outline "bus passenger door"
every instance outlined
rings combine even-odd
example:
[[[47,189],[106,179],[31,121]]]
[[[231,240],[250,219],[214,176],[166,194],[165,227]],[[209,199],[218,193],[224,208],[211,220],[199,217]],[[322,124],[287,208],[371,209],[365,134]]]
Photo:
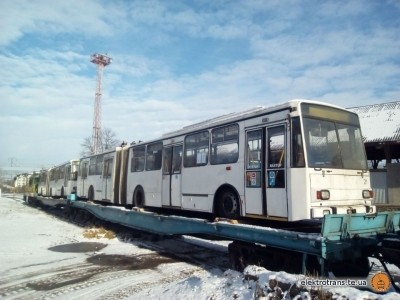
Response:
[[[264,141],[265,129],[257,129],[257,130],[246,131],[246,152],[245,195],[245,208],[246,214],[262,215],[266,215],[265,189],[263,184],[265,175],[265,162]]]
[[[286,184],[286,137],[285,139],[286,128],[284,124],[279,126],[271,127],[267,127],[266,138],[266,184],[266,197],[267,215],[270,217],[287,218],[288,214],[288,206]]]
[[[87,178],[88,174],[88,161],[82,161],[80,165],[80,181],[77,181],[81,184],[78,187],[78,196],[83,197],[88,197],[87,193],[87,189],[85,185],[85,182]]]
[[[71,165],[67,165],[69,166],[66,166],[65,170],[64,181],[64,186],[66,190],[65,192],[69,191],[68,186],[70,178],[71,170]]]
[[[162,186],[162,205],[167,206],[181,207],[181,179],[182,157],[183,145],[177,145],[170,147],[164,147],[163,154],[163,163]]]
[[[103,171],[103,199],[112,201],[112,192],[113,194],[112,185],[112,178],[113,162],[113,158],[107,158],[104,160]]]

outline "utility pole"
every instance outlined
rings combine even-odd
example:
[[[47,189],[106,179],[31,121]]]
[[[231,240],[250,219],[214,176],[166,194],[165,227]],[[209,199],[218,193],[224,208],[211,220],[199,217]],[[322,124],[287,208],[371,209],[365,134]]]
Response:
[[[108,65],[111,64],[112,60],[111,58],[105,55],[99,54],[92,54],[90,60],[90,61],[98,66],[98,71],[96,91],[95,96],[94,115],[93,120],[92,143],[92,154],[97,154],[102,152],[102,147],[101,124],[101,108],[102,86],[102,80],[103,68]]]
[[[12,167],[16,166],[15,163],[17,160],[15,157],[11,157],[9,158],[8,159],[9,163],[10,161],[10,167]]]

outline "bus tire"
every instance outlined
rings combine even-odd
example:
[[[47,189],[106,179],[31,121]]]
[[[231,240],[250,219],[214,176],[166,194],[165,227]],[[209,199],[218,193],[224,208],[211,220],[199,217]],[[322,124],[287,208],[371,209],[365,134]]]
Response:
[[[240,215],[240,211],[239,200],[236,192],[231,188],[225,188],[218,193],[218,196],[216,200],[217,201],[216,206],[216,211],[217,217],[233,219],[238,218]]]
[[[141,186],[137,186],[139,187],[136,187],[134,192],[133,195],[133,205],[136,207],[143,207],[145,202],[145,196],[143,188]]]
[[[94,201],[94,190],[93,186],[90,186],[88,192],[88,200],[90,201]]]

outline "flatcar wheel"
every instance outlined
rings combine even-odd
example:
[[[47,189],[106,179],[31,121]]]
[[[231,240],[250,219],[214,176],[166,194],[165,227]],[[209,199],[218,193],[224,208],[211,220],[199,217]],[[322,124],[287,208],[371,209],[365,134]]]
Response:
[[[228,248],[229,258],[232,268],[237,271],[242,272],[247,265],[245,262],[245,258],[243,257],[242,248],[239,242],[233,242],[228,245]]]
[[[229,218],[233,219],[239,217],[239,202],[238,198],[236,194],[233,190],[229,189],[228,189],[221,191],[220,196],[217,200],[217,216],[220,217],[225,218]]]

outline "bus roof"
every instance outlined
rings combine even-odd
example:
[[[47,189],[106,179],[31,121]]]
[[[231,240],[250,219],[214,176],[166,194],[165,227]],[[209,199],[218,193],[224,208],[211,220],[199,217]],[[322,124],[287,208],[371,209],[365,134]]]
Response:
[[[81,160],[77,159],[73,159],[71,160],[70,160],[66,162],[56,165],[47,169],[47,171],[60,167],[65,165],[72,164],[74,162],[78,162]]]
[[[132,143],[126,147],[130,147],[129,148],[145,144],[156,142],[165,139],[167,139],[182,135],[191,132],[206,129],[212,127],[221,126],[225,124],[245,119],[264,115],[270,113],[296,107],[301,103],[309,103],[322,105],[336,108],[346,110],[345,108],[323,102],[319,101],[303,99],[294,99],[289,101],[284,102],[271,106],[259,106],[243,111],[230,113],[186,126],[180,129],[163,134],[160,138],[157,138],[137,143]]]
[[[338,108],[343,110],[343,108],[337,106],[322,102],[312,100],[300,99],[294,99],[276,105],[265,107],[267,106],[258,106],[244,111],[231,113],[213,118],[193,124],[184,127],[175,131],[163,134],[161,138],[168,138],[189,132],[208,128],[248,118],[259,116],[276,111],[292,108],[290,107],[297,107],[299,103],[303,102],[324,105]]]

